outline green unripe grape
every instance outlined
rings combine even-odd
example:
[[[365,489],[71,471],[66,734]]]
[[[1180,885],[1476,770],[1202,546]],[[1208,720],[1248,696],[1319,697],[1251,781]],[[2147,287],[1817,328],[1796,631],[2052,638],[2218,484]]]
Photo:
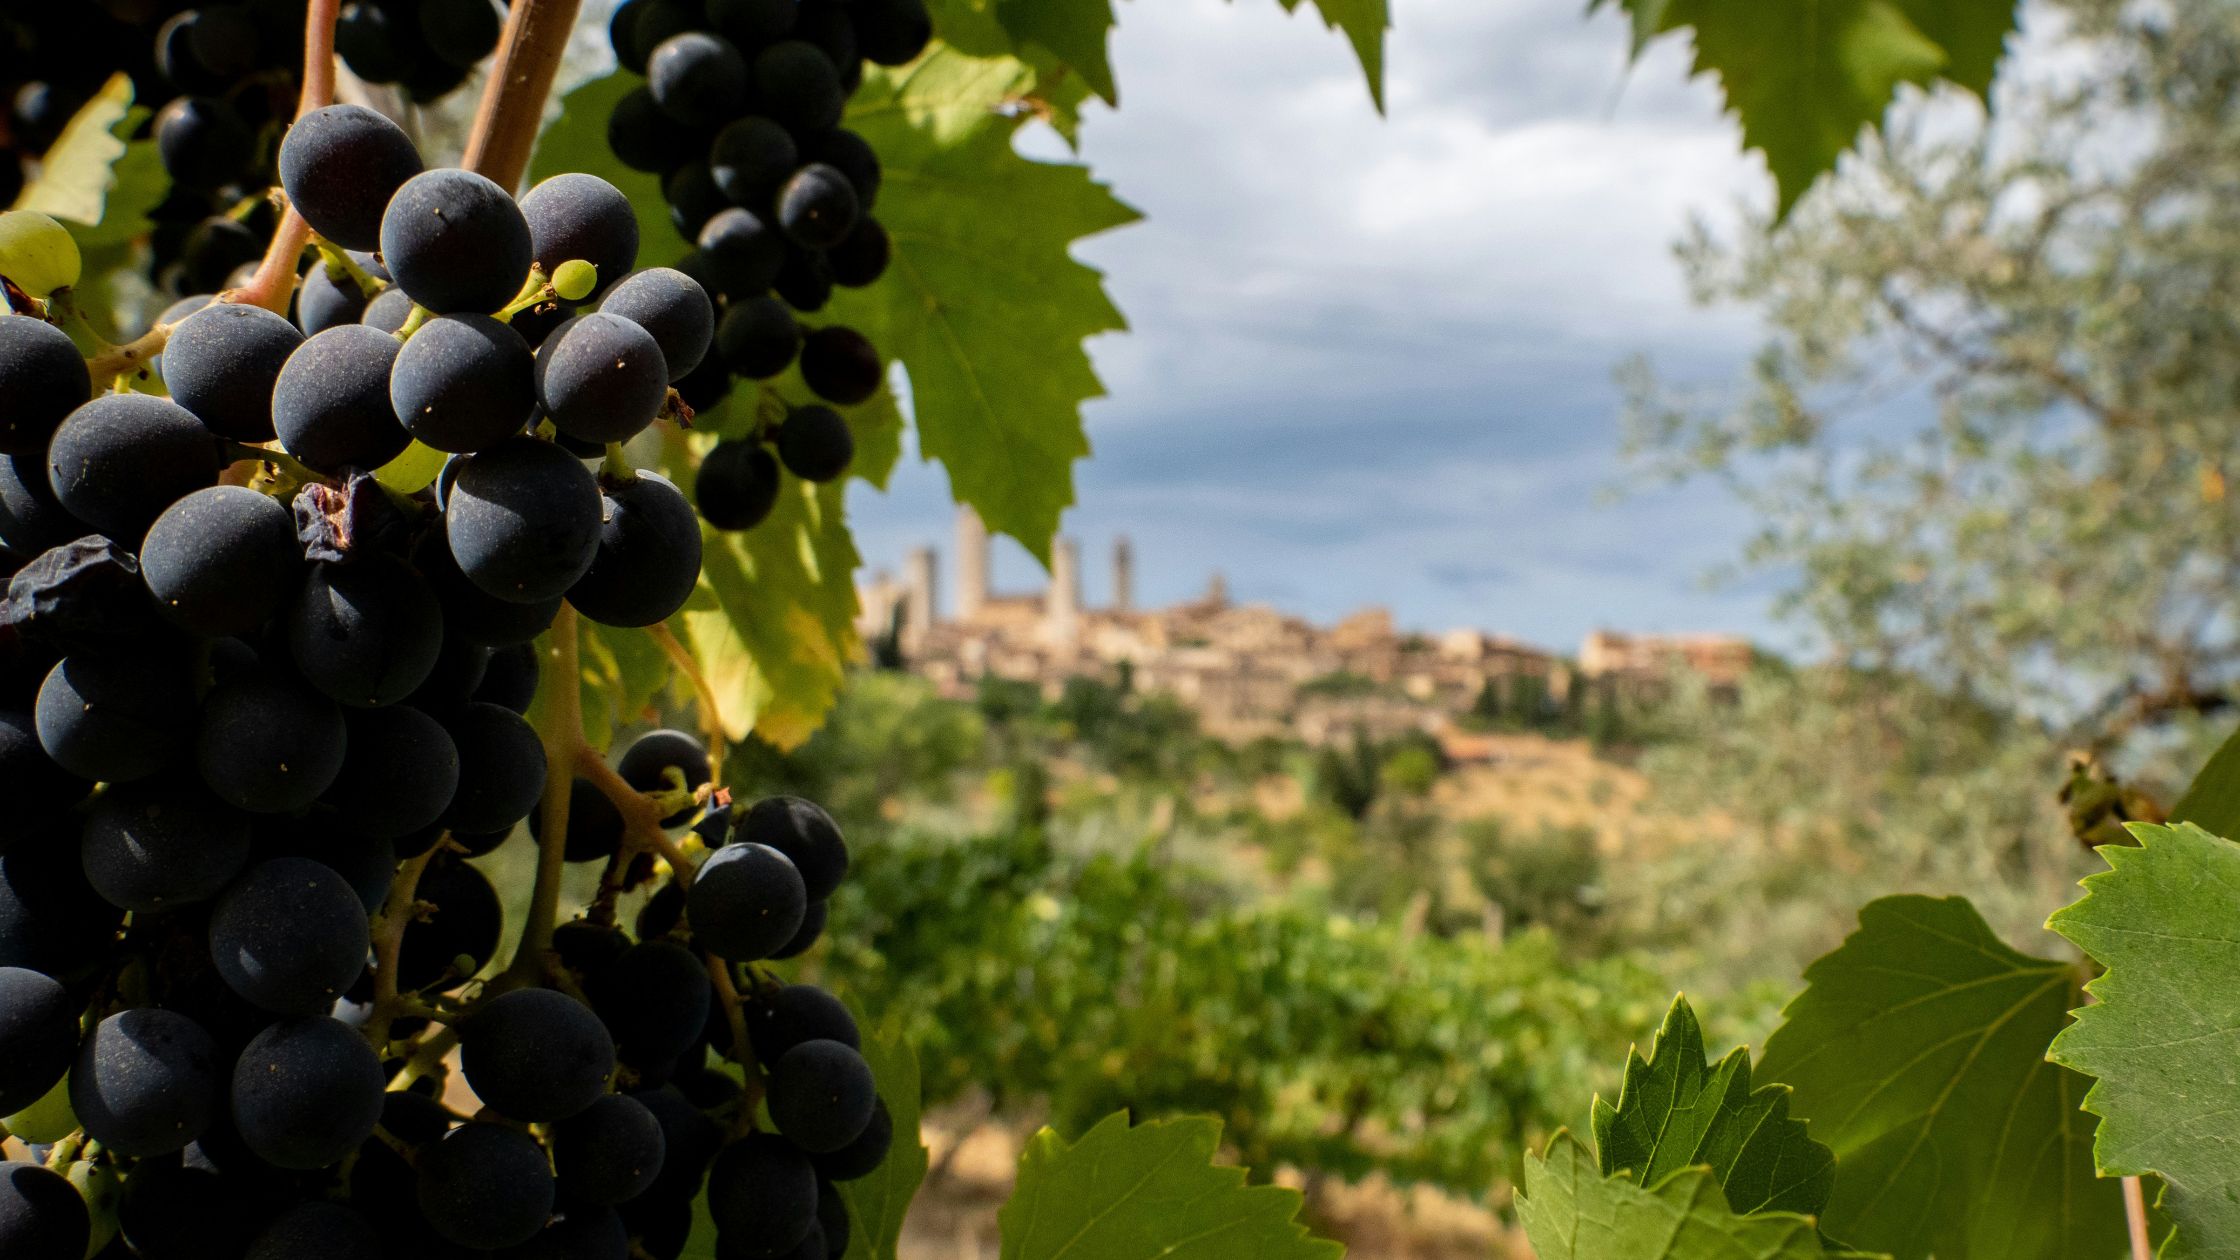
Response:
[[[67,1073],[47,1094],[17,1114],[5,1118],[5,1125],[10,1133],[27,1143],[43,1145],[55,1143],[73,1132],[79,1127],[68,1096],[68,1078]]]
[[[416,440],[399,456],[375,471],[377,483],[398,494],[413,494],[432,484],[440,474],[449,456]]]
[[[82,259],[75,241],[59,222],[38,211],[17,210],[0,213],[0,273],[28,294],[42,299],[56,290],[76,284],[81,274]]]
[[[116,1236],[123,1184],[120,1174],[108,1164],[80,1160],[69,1163],[64,1176],[79,1192],[87,1207],[91,1226],[89,1254],[100,1254]]]
[[[589,296],[597,284],[597,269],[592,263],[579,259],[562,262],[553,273],[552,284],[558,297],[567,301],[580,301]]]

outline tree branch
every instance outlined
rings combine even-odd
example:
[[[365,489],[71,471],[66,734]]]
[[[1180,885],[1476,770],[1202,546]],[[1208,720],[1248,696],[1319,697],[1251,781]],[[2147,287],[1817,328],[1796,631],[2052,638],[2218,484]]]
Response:
[[[578,14],[580,0],[513,0],[501,44],[494,58],[466,152],[465,165],[513,192],[523,177],[542,122],[543,111]]]
[[[286,211],[256,272],[248,284],[220,295],[220,300],[261,306],[285,316],[295,286],[297,268],[311,235],[309,226],[291,205]],[[296,119],[332,103],[334,83],[334,33],[340,0],[311,0],[307,9],[304,69]]]

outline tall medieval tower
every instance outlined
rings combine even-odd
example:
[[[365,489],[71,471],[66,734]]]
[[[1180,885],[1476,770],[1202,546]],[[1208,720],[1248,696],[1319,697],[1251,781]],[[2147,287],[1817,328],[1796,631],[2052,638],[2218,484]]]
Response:
[[[1130,540],[1123,534],[1115,539],[1112,554],[1112,584],[1111,607],[1114,612],[1124,614],[1134,612],[1134,564]]]
[[[970,505],[960,505],[956,521],[957,581],[956,619],[960,622],[972,622],[979,617],[989,598],[990,582],[989,570],[990,540],[985,525]]]

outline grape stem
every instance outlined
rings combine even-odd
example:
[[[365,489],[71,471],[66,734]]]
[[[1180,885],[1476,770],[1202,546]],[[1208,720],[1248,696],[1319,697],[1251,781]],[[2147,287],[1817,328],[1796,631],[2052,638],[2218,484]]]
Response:
[[[285,316],[294,289],[297,267],[311,236],[309,225],[292,206],[287,208],[258,268],[246,286],[220,294],[221,301],[260,306]],[[334,84],[334,33],[341,0],[309,0],[306,17],[304,73],[296,118],[300,117],[332,103]]]
[[[386,1048],[389,1040],[389,1030],[402,1002],[398,984],[397,969],[404,933],[420,912],[416,886],[441,845],[442,841],[402,864],[383,908],[374,925],[375,995],[372,1012],[366,1024],[366,1036],[378,1051]]]
[[[538,983],[545,977],[545,959],[557,924],[573,778],[569,769],[581,760],[585,746],[582,730],[581,677],[578,616],[573,606],[563,603],[551,626],[543,673],[546,701],[540,713],[539,734],[545,747],[547,770],[542,803],[539,857],[527,919],[513,959],[500,981],[507,987]]]
[[[671,662],[689,681],[694,689],[710,760],[711,782],[722,783],[722,763],[728,740],[712,685],[692,655],[664,623],[647,628],[648,635],[660,646]]]
[[[744,1073],[743,1092],[731,1135],[735,1139],[752,1130],[756,1112],[764,1091],[762,1075],[758,1069],[759,1057],[754,1051],[745,1020],[740,997],[731,975],[728,963],[711,953],[703,953],[716,996],[725,1013],[732,1040],[731,1058],[749,1069]]]
[[[581,0],[513,0],[467,147],[464,165],[510,191],[519,187],[543,119],[543,111],[575,24]]]
[[[140,337],[120,345],[107,346],[87,360],[89,375],[98,387],[105,387],[107,383],[128,372],[138,370],[164,350],[175,324],[159,324]]]
[[[2149,1229],[2146,1203],[2141,1178],[2137,1176],[2122,1177],[2122,1191],[2125,1204],[2131,1260],[2152,1260],[2154,1252]]]
[[[320,237],[314,236],[311,241],[321,256],[329,279],[338,283],[347,280],[364,299],[370,300],[388,287],[385,283],[375,278],[362,267],[348,253]]]

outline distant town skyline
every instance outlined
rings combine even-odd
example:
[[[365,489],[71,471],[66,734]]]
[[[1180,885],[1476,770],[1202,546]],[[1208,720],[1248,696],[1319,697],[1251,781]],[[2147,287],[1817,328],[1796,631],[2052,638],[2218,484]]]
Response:
[[[1693,309],[1669,249],[1695,214],[1730,223],[1737,199],[1765,199],[1770,187],[1706,85],[1685,80],[1686,47],[1659,45],[1629,72],[1626,24],[1613,10],[1587,21],[1576,3],[1489,7],[1470,0],[1401,0],[1389,51],[1389,115],[1375,114],[1348,46],[1303,7],[1180,0],[1122,7],[1113,45],[1123,107],[1089,110],[1079,156],[1148,220],[1082,243],[1077,254],[1103,272],[1133,331],[1089,346],[1110,394],[1085,408],[1094,456],[1077,466],[1078,500],[1061,529],[1096,557],[1122,532],[1135,542],[1138,602],[1152,607],[1194,596],[1218,569],[1238,602],[1264,601],[1324,623],[1376,604],[1412,630],[1474,625],[1548,645],[1572,645],[1597,625],[1647,632],[1737,631],[1779,648],[1796,636],[1770,616],[1769,584],[1707,591],[1702,576],[1738,555],[1752,525],[1745,510],[1708,484],[1605,498],[1620,481],[1617,365],[1639,352],[1679,382],[1724,385],[1744,372],[1758,332],[1747,313]],[[948,540],[952,507],[944,473],[907,453],[889,494],[853,489],[849,510],[868,569],[900,574],[911,547]],[[1022,549],[999,540],[992,565],[997,589],[1040,590],[1045,577]],[[1106,599],[1104,565],[1086,570],[1087,597]],[[1029,136],[1035,156],[1068,157],[1055,138]]]

